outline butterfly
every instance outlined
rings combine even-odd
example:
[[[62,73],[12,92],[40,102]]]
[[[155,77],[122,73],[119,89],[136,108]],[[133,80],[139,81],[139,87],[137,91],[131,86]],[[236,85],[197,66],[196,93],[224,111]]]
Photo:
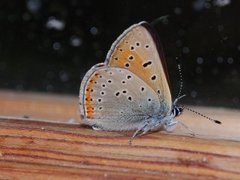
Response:
[[[173,130],[178,122],[174,118],[182,113],[183,109],[176,104],[181,97],[178,97],[173,103],[171,95],[165,60],[162,47],[157,34],[148,22],[143,21],[130,27],[122,33],[112,45],[107,55],[104,63],[97,64],[90,69],[83,78],[80,88],[79,102],[80,106],[80,112],[81,118],[85,124],[89,125],[95,130],[122,131],[136,130],[132,137],[144,134],[150,131],[155,131],[163,128],[168,131]]]

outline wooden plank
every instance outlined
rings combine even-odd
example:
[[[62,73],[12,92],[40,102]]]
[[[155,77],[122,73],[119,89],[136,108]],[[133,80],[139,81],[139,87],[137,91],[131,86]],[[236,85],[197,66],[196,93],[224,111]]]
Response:
[[[88,127],[79,125],[80,120],[78,113],[78,98],[73,96],[51,95],[31,93],[19,93],[2,91],[0,94],[0,136],[0,179],[13,179],[21,177],[27,179],[43,179],[47,178],[52,179],[86,179],[90,178],[95,179],[132,179],[141,178],[164,179],[240,179],[240,170],[239,115],[239,111],[220,108],[214,108],[194,107],[198,110],[222,121],[223,125],[217,125],[207,121],[196,115],[188,112],[178,118],[192,129],[195,133],[202,134],[192,138],[186,130],[179,125],[173,133],[158,132],[135,138],[131,147],[128,143],[129,138],[133,132],[106,132],[94,131]]]

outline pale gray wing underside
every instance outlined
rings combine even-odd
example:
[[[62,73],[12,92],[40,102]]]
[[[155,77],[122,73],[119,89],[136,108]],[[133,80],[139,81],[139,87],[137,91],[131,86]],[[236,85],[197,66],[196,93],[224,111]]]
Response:
[[[149,116],[165,114],[167,107],[162,100],[160,103],[158,96],[152,88],[148,86],[145,82],[128,70],[126,69],[114,67],[108,67],[104,66],[102,67],[97,67],[90,70],[90,74],[86,80],[85,85],[82,90],[82,93],[80,93],[80,107],[81,115],[85,123],[91,125],[95,125],[100,128],[106,130],[130,130],[137,129],[141,123],[143,123]]]

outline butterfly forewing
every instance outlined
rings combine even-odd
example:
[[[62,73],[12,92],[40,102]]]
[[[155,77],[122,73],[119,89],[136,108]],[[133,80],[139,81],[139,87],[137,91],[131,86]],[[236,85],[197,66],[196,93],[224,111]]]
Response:
[[[106,67],[104,66],[91,69],[89,74],[90,74],[86,80],[84,89],[82,92],[82,100],[81,111],[83,118],[88,124],[92,125],[96,125],[102,129],[109,130],[129,130],[138,128],[140,124],[150,116],[159,114],[159,112],[162,113],[166,111],[160,102],[158,96],[153,89],[149,87],[146,83],[133,73],[126,69],[115,67]],[[115,126],[117,122],[118,126]]]
[[[123,33],[113,44],[108,54],[105,62],[108,66],[115,67],[119,67],[127,69],[133,73],[141,79],[152,88],[159,97],[160,100],[168,109],[163,113],[166,114],[171,110],[172,101],[167,78],[164,70],[162,61],[164,61],[162,54],[161,49],[159,50],[157,46],[157,42],[149,28],[150,28],[148,24],[144,22],[140,23],[132,26]]]

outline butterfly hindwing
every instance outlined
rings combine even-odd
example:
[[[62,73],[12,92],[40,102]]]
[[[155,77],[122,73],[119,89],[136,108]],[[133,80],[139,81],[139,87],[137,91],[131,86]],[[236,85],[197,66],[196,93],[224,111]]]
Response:
[[[87,124],[94,125],[102,129],[107,130],[126,130],[137,129],[142,122],[152,115],[157,114],[162,111],[166,111],[160,102],[158,96],[151,87],[141,79],[130,71],[126,69],[117,67],[110,67],[99,65],[90,70],[87,74],[85,81],[82,85],[82,91],[80,94],[80,102],[83,102],[80,106],[81,112],[83,119]]]

